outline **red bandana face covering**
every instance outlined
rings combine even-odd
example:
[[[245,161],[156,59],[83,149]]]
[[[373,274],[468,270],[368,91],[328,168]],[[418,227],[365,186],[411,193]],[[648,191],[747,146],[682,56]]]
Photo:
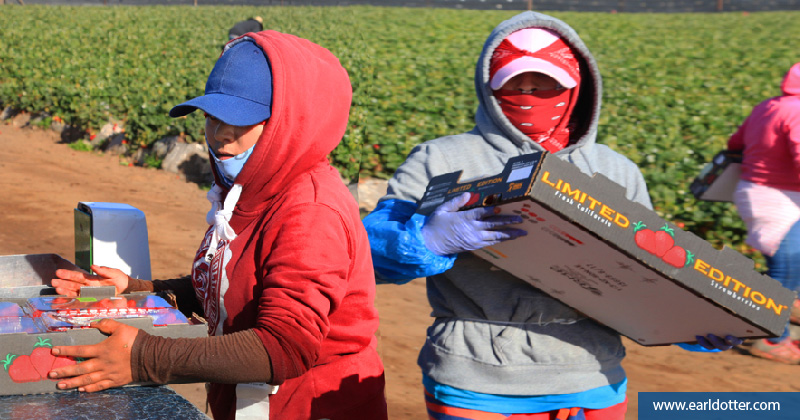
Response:
[[[503,40],[494,51],[490,63],[490,85],[503,113],[513,125],[532,140],[550,152],[555,152],[564,148],[570,142],[570,132],[575,130],[569,120],[579,95],[581,76],[579,63],[576,52],[559,37],[557,33],[542,28],[528,28],[514,32]],[[517,90],[505,90],[501,88],[512,78],[526,72],[537,72],[551,77],[567,88],[555,90],[539,90],[524,93]]]
[[[555,152],[564,148],[569,141],[569,133],[568,122],[562,121],[567,116],[570,109],[570,98],[572,89],[563,89],[543,91],[535,91],[531,93],[524,93],[520,91],[499,89],[493,92],[504,114],[513,126],[550,152]]]

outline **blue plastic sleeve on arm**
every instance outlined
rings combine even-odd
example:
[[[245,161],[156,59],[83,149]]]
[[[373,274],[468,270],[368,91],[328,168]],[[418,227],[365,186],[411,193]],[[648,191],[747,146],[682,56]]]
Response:
[[[685,350],[695,352],[708,352],[706,353],[715,352],[720,352],[723,350],[717,349],[708,349],[698,344],[680,343],[676,343],[675,345]]]
[[[362,220],[367,232],[372,253],[372,257],[378,283],[386,283],[403,284],[416,278],[421,278],[441,273],[453,267],[456,255],[440,256],[433,253],[426,247],[421,231],[426,217],[416,213],[417,207],[416,203],[403,200],[391,199],[380,202],[372,212]]]

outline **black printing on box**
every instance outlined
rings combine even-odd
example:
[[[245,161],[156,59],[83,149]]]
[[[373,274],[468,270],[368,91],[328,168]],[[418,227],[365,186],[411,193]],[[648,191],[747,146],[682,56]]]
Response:
[[[644,345],[655,345],[694,341],[694,336],[712,333],[756,337],[780,335],[787,321],[794,293],[782,287],[777,281],[754,271],[752,261],[731,249],[718,250],[692,233],[683,231],[640,204],[626,200],[623,188],[601,175],[587,176],[571,164],[546,154],[537,165],[529,193],[521,197],[500,197],[495,204],[506,214],[519,214],[525,221],[519,226],[529,232],[527,236],[475,251],[478,256],[524,280],[579,311]],[[448,191],[456,191],[461,187],[454,183]]]
[[[502,201],[507,201],[524,197],[528,193],[537,170],[542,160],[543,153],[533,153],[510,158],[501,174],[459,184],[460,172],[451,173],[438,176],[431,179],[425,193],[418,206],[417,213],[427,215],[440,205],[466,192],[473,193],[470,201],[462,208],[466,209],[493,204]]]
[[[712,159],[712,161],[705,165],[695,179],[691,183],[689,188],[696,199],[706,201],[712,201],[731,202],[733,193],[740,178],[742,157],[741,153],[724,150],[717,153]]]

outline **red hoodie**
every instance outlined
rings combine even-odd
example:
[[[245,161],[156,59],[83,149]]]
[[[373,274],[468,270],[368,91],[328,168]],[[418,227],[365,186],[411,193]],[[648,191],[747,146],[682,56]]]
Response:
[[[352,90],[347,72],[329,51],[307,40],[273,31],[246,34],[263,49],[271,65],[273,85],[272,114],[249,159],[234,182],[243,187],[229,222],[237,236],[232,240],[220,240],[211,263],[204,260],[214,228],[209,229],[196,257],[192,279],[199,299],[203,303],[211,334],[221,335],[253,328],[272,359],[273,383],[281,386],[269,400],[271,419],[386,419],[383,367],[376,351],[377,312],[374,307],[375,283],[368,239],[360,219],[357,204],[326,157],[338,144],[347,126]],[[212,384],[209,398],[215,419],[234,419],[236,384]]]
[[[750,115],[728,141],[728,150],[743,151],[742,179],[758,184],[789,191],[800,191],[800,62],[791,67],[782,82],[781,88],[784,95],[768,99],[762,102],[753,109]]]

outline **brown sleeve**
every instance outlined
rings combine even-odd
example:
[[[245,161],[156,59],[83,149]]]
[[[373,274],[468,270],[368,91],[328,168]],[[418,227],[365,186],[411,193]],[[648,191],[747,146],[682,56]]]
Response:
[[[254,382],[269,383],[273,377],[270,359],[263,344],[252,329],[221,336],[175,339],[153,336],[140,329],[131,350],[131,368],[134,382],[152,382],[157,384],[203,382],[228,383],[247,383]]]
[[[154,281],[150,281],[129,277],[128,283],[128,287],[122,293],[139,292],[143,291],[146,292],[154,292]]]
[[[124,293],[143,291],[148,292],[158,292],[171,291],[175,296],[178,308],[182,313],[188,317],[193,313],[204,316],[202,305],[197,300],[190,276],[185,276],[180,278],[164,280],[156,280],[150,281],[132,278],[129,278],[129,283]]]

